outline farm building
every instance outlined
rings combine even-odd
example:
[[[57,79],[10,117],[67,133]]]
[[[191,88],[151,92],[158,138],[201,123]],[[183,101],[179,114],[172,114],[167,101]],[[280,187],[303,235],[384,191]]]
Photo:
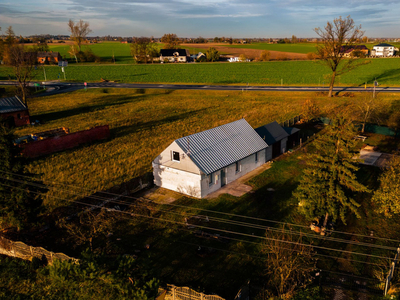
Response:
[[[26,105],[16,96],[15,97],[1,98],[0,101],[0,117],[4,120],[6,120],[7,124],[11,127],[16,127],[30,124],[29,111]]]
[[[168,60],[170,62],[185,62],[189,61],[190,57],[190,54],[188,50],[186,49],[161,49],[160,52],[160,61],[163,62],[164,60]]]
[[[59,52],[55,52],[51,51],[49,52],[43,51],[37,53],[37,59],[38,63],[43,64],[47,63],[54,64],[58,64],[58,62],[62,60],[62,58]]]
[[[152,162],[154,178],[154,183],[158,186],[195,197],[202,198],[260,166],[266,162],[268,145],[244,119],[242,119],[221,126],[178,139],[173,142]]]
[[[340,50],[344,57],[353,57],[368,56],[369,52],[369,49],[364,45],[355,45],[353,46],[342,46]]]
[[[394,47],[395,46],[385,43],[380,43],[380,44],[373,46],[373,48],[371,51],[371,56],[386,57],[394,56],[396,51],[398,51],[398,49]]]
[[[267,124],[255,129],[258,135],[270,146],[266,152],[266,162],[280,155],[281,154],[286,152],[287,148],[287,140],[289,135],[275,120],[274,122]]]

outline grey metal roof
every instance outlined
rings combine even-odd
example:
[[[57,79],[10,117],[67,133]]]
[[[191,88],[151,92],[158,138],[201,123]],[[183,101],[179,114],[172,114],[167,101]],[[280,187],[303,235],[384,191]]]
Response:
[[[380,43],[380,44],[373,46],[376,47],[395,47],[393,45],[385,43]]]
[[[27,110],[27,108],[20,99],[16,96],[14,97],[0,98],[0,113],[8,113],[12,112],[19,111]]]
[[[204,174],[210,174],[257,152],[268,147],[267,143],[258,135],[245,119],[241,119],[236,121],[185,137],[180,138],[175,141],[184,152],[188,154],[191,159],[199,168]]]
[[[189,53],[190,52],[186,49],[161,49],[160,52],[161,56],[174,56],[174,53],[178,52],[179,56],[190,56]]]
[[[261,138],[263,138],[268,145],[271,145],[289,136],[289,134],[283,129],[281,125],[279,125],[275,120],[274,122],[267,124],[255,129],[255,130]]]

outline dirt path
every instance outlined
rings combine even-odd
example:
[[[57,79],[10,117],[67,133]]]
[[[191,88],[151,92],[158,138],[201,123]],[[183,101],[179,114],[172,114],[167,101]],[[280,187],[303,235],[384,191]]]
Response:
[[[247,58],[253,59],[258,58],[263,51],[263,50],[254,49],[238,48],[234,48],[228,47],[224,44],[216,43],[209,43],[205,44],[182,44],[181,47],[184,48],[198,48],[207,50],[208,48],[212,47],[216,48],[219,52],[223,53],[227,56],[239,56],[242,54],[246,55]],[[272,51],[268,50],[271,55],[270,57],[272,61],[277,59],[282,60],[284,59],[295,60],[307,59],[307,54],[276,51]]]

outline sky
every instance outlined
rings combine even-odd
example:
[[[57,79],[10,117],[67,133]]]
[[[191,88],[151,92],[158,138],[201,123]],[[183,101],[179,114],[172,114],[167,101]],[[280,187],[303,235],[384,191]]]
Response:
[[[308,38],[317,36],[313,29],[317,27],[324,27],[327,21],[333,21],[334,18],[351,16],[357,25],[361,25],[367,37],[400,37],[400,0],[373,1],[369,0],[238,0],[52,0],[0,0],[0,26],[3,34],[8,26],[12,26],[16,35],[27,36],[37,34],[69,34],[67,24],[69,19],[76,21],[80,19],[89,22],[92,33],[88,36],[102,36],[107,35],[128,37],[135,36],[149,36],[160,37],[166,33],[173,33],[181,37],[197,37],[201,36],[207,38],[220,37],[247,38],[260,37],[269,38],[294,36]]]

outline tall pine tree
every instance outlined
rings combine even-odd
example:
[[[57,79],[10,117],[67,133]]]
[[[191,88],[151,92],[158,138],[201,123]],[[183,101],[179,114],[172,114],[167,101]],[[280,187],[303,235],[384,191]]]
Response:
[[[394,156],[391,160],[389,164],[379,178],[380,186],[378,190],[376,190],[371,200],[376,203],[378,212],[384,213],[386,217],[391,217],[400,214],[400,157]]]
[[[313,143],[315,149],[312,154],[308,154],[307,165],[299,185],[293,194],[298,200],[305,210],[307,216],[311,218],[325,216],[325,227],[329,216],[336,220],[340,218],[345,225],[348,212],[353,213],[356,217],[360,218],[357,208],[361,205],[353,199],[354,192],[368,192],[367,188],[357,181],[355,173],[358,169],[358,161],[354,159],[358,151],[357,146],[357,141],[353,139],[356,133],[351,121],[343,115],[336,115],[331,117],[331,124],[326,127],[322,133],[317,137]]]
[[[0,121],[0,231],[10,227],[16,227],[18,230],[23,228],[27,225],[35,222],[42,208],[42,200],[41,196],[46,190],[42,188],[33,186],[31,180],[27,181],[25,176],[32,176],[24,171],[24,159],[20,156],[18,147],[14,146],[14,142],[15,137],[12,131],[6,127]]]

